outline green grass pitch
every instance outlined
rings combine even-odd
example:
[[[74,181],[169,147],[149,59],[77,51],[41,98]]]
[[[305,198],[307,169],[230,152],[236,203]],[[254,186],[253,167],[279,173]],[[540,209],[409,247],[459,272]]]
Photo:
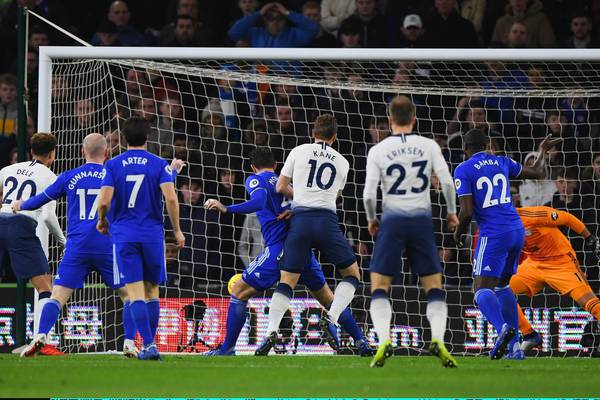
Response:
[[[368,367],[370,359],[344,356],[271,356],[263,358],[248,356],[209,358],[198,356],[166,356],[162,362],[142,362],[115,356],[92,356],[38,357],[31,359],[21,359],[14,355],[0,355],[0,397],[50,397],[55,396],[78,397],[145,397],[149,396],[200,397],[492,397],[596,397],[600,395],[599,375],[600,371],[600,359],[549,358],[529,359],[521,362],[501,360],[492,362],[486,357],[459,357],[460,369],[444,369],[433,357],[392,357],[382,369],[372,369]]]

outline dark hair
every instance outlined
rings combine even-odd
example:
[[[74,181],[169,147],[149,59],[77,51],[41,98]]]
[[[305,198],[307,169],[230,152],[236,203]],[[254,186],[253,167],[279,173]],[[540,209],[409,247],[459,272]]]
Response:
[[[315,136],[319,139],[329,140],[333,138],[337,131],[337,123],[334,116],[331,114],[322,114],[317,117],[314,124],[314,132]]]
[[[471,149],[475,150],[480,149],[485,149],[490,140],[486,133],[479,129],[475,128],[468,131],[464,136],[463,140],[463,144],[465,149]]]
[[[250,161],[252,165],[259,169],[264,168],[272,168],[275,164],[275,156],[269,148],[265,147],[256,147],[250,154]]]
[[[44,34],[49,37],[49,33],[47,29],[43,26],[39,24],[35,24],[30,28],[29,33],[29,37],[30,37],[34,34]]]
[[[148,136],[150,132],[150,126],[148,122],[141,117],[137,116],[133,116],[126,120],[123,125],[122,132],[129,146],[141,146],[145,144]]]
[[[31,151],[34,155],[41,156],[45,156],[51,153],[56,147],[57,142],[55,136],[50,133],[39,132],[34,134],[31,138],[30,143],[31,147]]]
[[[408,97],[401,95],[394,97],[389,106],[389,114],[395,123],[400,126],[406,126],[412,123],[416,113],[415,105],[413,103]]]
[[[12,74],[6,73],[0,75],[0,84],[2,84],[16,87],[18,83],[17,77]]]
[[[569,21],[571,21],[576,18],[585,18],[589,21],[587,22],[592,22],[592,19],[589,13],[586,12],[585,9],[578,9],[570,15],[570,17]]]
[[[194,20],[192,16],[188,14],[178,14],[175,20],[175,23],[176,25],[179,20],[188,20],[194,22]]]
[[[560,169],[557,173],[556,178],[561,178],[573,180],[578,180],[579,178],[579,170],[576,166],[573,166],[569,167]]]

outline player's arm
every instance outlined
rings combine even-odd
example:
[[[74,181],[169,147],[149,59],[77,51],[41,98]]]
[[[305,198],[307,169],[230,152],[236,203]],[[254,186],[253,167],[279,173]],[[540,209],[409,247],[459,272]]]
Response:
[[[446,204],[448,228],[451,232],[455,229],[459,222],[456,213],[456,192],[454,183],[447,164],[442,154],[441,149],[436,142],[436,148],[434,151],[432,162],[433,162],[433,169],[439,180]]]
[[[181,230],[179,219],[179,204],[174,184],[173,182],[165,182],[160,185],[162,193],[164,197],[167,210],[173,231],[177,244],[179,248],[183,248],[185,244],[185,237]]]
[[[54,200],[43,206],[41,217],[47,227],[52,234],[58,242],[61,247],[65,247],[66,239],[58,221],[56,214],[56,203]]]
[[[380,171],[375,159],[376,158],[372,151],[369,151],[367,159],[365,185],[363,191],[363,203],[365,210],[368,223],[368,228],[369,234],[373,237],[377,236],[376,235],[379,224],[376,214],[377,196],[377,191],[380,181]]]
[[[57,200],[66,194],[64,182],[65,182],[65,177],[62,173],[56,180],[41,193],[26,200],[27,201],[20,200],[13,202],[11,206],[14,213],[15,213],[21,210],[34,210],[38,209],[52,201]]]
[[[471,181],[468,173],[460,166],[455,169],[455,177],[454,181],[456,189],[456,192],[459,198],[460,211],[458,217],[458,224],[454,233],[454,239],[456,244],[459,248],[463,246],[463,242],[462,238],[464,234],[466,234],[473,217],[473,201]]]
[[[535,162],[531,167],[523,166],[518,174],[515,176],[522,179],[541,179],[545,177],[545,160],[547,152],[551,149],[562,140],[560,139],[551,139],[552,135],[548,135],[539,145],[539,154]]]
[[[291,184],[294,169],[296,154],[297,153],[296,148],[291,151],[286,160],[283,166],[276,185],[276,192],[281,194],[289,200],[293,200],[293,190]]]
[[[215,199],[210,199],[205,202],[204,207],[209,210],[215,210],[221,213],[226,213],[249,214],[262,210],[266,206],[267,200],[267,194],[265,188],[259,187],[250,192],[250,200],[242,203],[228,206],[224,206],[221,202]]]
[[[594,252],[597,257],[600,257],[600,242],[597,237],[590,232],[582,221],[573,215],[565,211],[551,209],[550,212],[549,220],[554,222],[557,226],[566,226],[576,233],[580,235],[584,238],[586,248]]]
[[[103,174],[100,193],[98,197],[98,206],[97,211],[98,215],[97,230],[103,234],[108,235],[108,227],[109,225],[107,217],[114,194],[114,183],[110,166],[110,160],[105,166],[102,172]]]

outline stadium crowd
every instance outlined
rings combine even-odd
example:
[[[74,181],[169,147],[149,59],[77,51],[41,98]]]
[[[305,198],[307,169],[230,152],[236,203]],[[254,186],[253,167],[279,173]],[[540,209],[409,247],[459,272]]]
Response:
[[[93,131],[106,135],[113,156],[123,151],[123,141],[118,131],[118,120],[139,114],[154,126],[148,150],[167,158],[178,157],[189,164],[177,181],[181,203],[182,229],[187,235],[187,246],[179,254],[171,238],[167,240],[168,285],[195,290],[210,282],[226,280],[261,252],[262,240],[255,217],[212,213],[201,208],[206,198],[218,198],[225,206],[245,199],[244,177],[250,170],[247,159],[254,146],[270,146],[281,163],[293,146],[310,141],[311,124],[319,113],[332,112],[339,122],[338,147],[353,167],[339,209],[348,236],[366,273],[373,243],[367,232],[362,199],[366,157],[369,148],[390,135],[385,106],[395,93],[331,87],[311,88],[284,82],[270,84],[203,78],[190,79],[178,73],[112,66],[116,96],[115,107],[103,107],[97,99],[85,97],[72,75],[57,73],[52,80],[52,127],[69,140],[59,140],[58,159],[77,157],[82,138]],[[315,1],[295,0],[267,3],[255,0],[93,1],[16,0],[7,2],[0,11],[0,40],[3,44],[0,71],[0,168],[16,160],[16,5],[23,4],[96,46],[229,46],[246,47],[485,48],[596,48],[600,39],[600,1],[592,0],[487,0],[329,0]],[[417,131],[438,141],[452,170],[463,160],[462,134],[475,127],[485,130],[492,139],[493,151],[509,155],[526,164],[534,161],[536,144],[549,133],[564,140],[550,155],[546,181],[524,181],[510,187],[515,202],[524,206],[545,204],[574,213],[597,235],[600,222],[600,133],[598,127],[598,98],[488,97],[412,94],[417,110]],[[543,89],[555,71],[546,64],[513,65],[496,62],[476,64],[481,76],[474,82],[484,88],[513,87]],[[433,178],[431,192],[439,251],[448,284],[470,284],[470,250],[458,251],[443,223],[445,214],[439,183]],[[37,47],[50,44],[71,45],[69,38],[31,19],[27,70],[29,95],[28,134],[36,132]],[[391,85],[405,86],[418,85],[444,66],[400,63],[382,69]],[[317,65],[304,67],[327,81],[361,85],[371,78],[349,63],[339,68]],[[573,237],[582,264],[591,282],[598,283],[597,260]],[[288,64],[276,72],[292,80],[307,71]],[[225,73],[243,71],[243,66],[225,62],[217,67]],[[410,274],[400,279],[410,282]]]

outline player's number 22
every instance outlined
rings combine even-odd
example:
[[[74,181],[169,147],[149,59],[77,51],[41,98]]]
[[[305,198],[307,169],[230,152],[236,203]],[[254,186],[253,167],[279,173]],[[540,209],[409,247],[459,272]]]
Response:
[[[499,174],[494,175],[491,180],[485,176],[480,177],[476,182],[477,190],[481,190],[486,186],[486,191],[482,208],[486,208],[494,206],[499,204],[506,204],[510,203],[511,199],[509,196],[508,187],[508,183],[506,178],[503,174],[497,173]],[[500,184],[501,186],[501,191],[499,199],[494,199],[492,198],[495,186],[496,188]]]

